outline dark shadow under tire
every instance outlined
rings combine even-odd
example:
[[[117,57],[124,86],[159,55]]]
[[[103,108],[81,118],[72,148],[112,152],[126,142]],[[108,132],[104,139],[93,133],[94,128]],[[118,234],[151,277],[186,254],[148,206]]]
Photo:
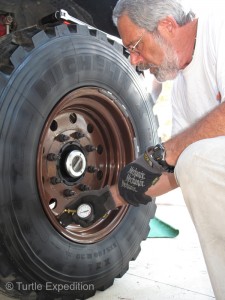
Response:
[[[5,37],[0,40],[2,59],[0,63],[0,170],[1,174],[0,187],[0,268],[1,290],[9,295],[21,298],[35,294],[38,299],[84,299],[94,295],[96,290],[103,290],[112,285],[114,278],[122,276],[127,270],[130,261],[138,256],[141,241],[147,237],[149,230],[149,220],[154,216],[156,207],[154,201],[146,206],[122,208],[115,212],[109,212],[108,216],[90,228],[84,230],[75,224],[63,230],[57,222],[57,216],[72,198],[72,193],[80,193],[87,188],[96,189],[117,183],[118,174],[122,167],[144,151],[147,146],[157,142],[157,123],[153,114],[151,97],[146,91],[142,80],[123,55],[123,48],[104,34],[96,30],[90,30],[85,26],[72,25],[68,26],[62,25],[42,30],[35,27]],[[65,167],[65,158],[71,151],[79,151],[85,158],[85,170],[78,176],[68,173]],[[15,288],[9,289],[8,282]],[[84,134],[78,137],[77,132]],[[91,151],[90,146],[95,146]]]

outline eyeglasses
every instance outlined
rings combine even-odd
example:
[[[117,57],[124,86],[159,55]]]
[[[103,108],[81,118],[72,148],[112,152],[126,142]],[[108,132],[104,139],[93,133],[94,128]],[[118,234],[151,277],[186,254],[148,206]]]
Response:
[[[140,55],[140,53],[138,49],[137,48],[139,44],[142,40],[145,33],[145,31],[134,45],[131,45],[127,47],[125,47],[127,52],[130,53],[135,53],[139,55]]]

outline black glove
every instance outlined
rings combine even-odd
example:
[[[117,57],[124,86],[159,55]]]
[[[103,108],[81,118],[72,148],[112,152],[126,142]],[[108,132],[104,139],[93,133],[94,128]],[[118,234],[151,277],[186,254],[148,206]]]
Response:
[[[95,190],[82,192],[79,196],[68,205],[58,219],[61,225],[65,227],[73,222],[77,223],[83,227],[87,227],[91,225],[95,222],[103,217],[108,211],[116,208],[116,206],[109,188],[109,186],[105,186],[105,187],[99,190]]]
[[[153,199],[149,196],[145,195],[145,193],[151,185],[155,184],[158,180],[164,170],[161,165],[156,162],[151,155],[151,151],[152,147],[142,155],[138,159],[127,165],[122,169],[119,176],[118,187],[120,194],[123,198],[126,201],[130,204],[135,206],[139,206],[139,204],[146,204]]]

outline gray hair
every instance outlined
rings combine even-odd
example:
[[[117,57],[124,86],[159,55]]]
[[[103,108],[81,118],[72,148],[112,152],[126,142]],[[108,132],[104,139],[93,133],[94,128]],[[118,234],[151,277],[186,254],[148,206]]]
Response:
[[[150,32],[156,32],[159,21],[167,17],[168,16],[172,16],[176,20],[177,24],[181,26],[186,24],[192,21],[195,16],[194,12],[189,8],[184,5],[183,1],[179,0],[119,0],[116,5],[113,11],[113,21],[117,27],[118,18],[126,14],[131,20],[135,24],[140,27],[145,29]]]

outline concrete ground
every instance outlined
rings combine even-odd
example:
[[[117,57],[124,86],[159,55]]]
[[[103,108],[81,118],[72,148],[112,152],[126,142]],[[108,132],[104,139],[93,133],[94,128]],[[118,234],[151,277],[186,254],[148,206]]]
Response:
[[[171,299],[178,300],[206,300],[215,299],[211,286],[203,257],[196,232],[184,202],[180,189],[177,189],[163,196],[157,198],[157,209],[156,216],[161,220],[169,224],[179,230],[179,235],[175,238],[149,238],[141,244],[142,250],[135,262],[131,262],[128,272],[120,279],[116,279],[113,286],[103,292],[97,292],[95,296],[89,299],[94,300],[167,300]]]

